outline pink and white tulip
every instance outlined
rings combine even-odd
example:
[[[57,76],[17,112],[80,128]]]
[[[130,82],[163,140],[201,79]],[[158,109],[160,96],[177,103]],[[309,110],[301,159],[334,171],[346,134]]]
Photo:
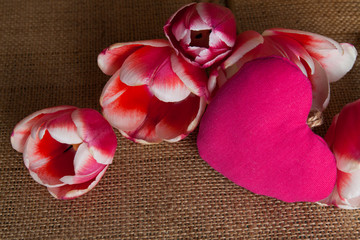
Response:
[[[335,156],[337,163],[337,180],[336,185],[330,196],[320,202],[321,203],[329,205],[334,205],[340,208],[352,209],[356,209],[360,208],[360,99],[345,106],[338,115],[335,116],[331,125],[325,137],[325,139]]]
[[[286,29],[271,29],[264,31],[262,35],[254,31],[247,31],[238,35],[232,54],[220,65],[213,68],[210,74],[209,83],[210,90],[216,89],[220,87],[230,78],[247,62],[256,58],[277,55],[287,58],[295,63],[304,74],[308,77],[312,84],[313,98],[312,110],[322,111],[328,106],[330,95],[330,87],[329,83],[337,81],[345,75],[353,66],[357,56],[357,51],[353,45],[346,43],[339,43],[334,40],[318,34],[296,30]]]
[[[116,135],[108,122],[96,111],[92,109],[82,109],[71,106],[59,106],[40,110],[30,115],[18,123],[15,127],[11,136],[11,143],[13,148],[17,151],[23,153],[24,163],[34,180],[42,185],[46,186],[48,190],[55,198],[62,199],[72,199],[80,196],[91,190],[98,183],[112,161],[114,156],[117,144]]]
[[[178,54],[182,56],[191,63],[201,67],[206,68],[220,61],[230,53],[235,43],[236,35],[236,24],[235,17],[229,9],[219,5],[210,3],[191,3],[181,8],[172,16],[168,20],[164,28],[165,34]]]
[[[175,142],[184,138],[197,126],[204,111],[209,94],[207,88],[207,76],[204,70],[192,65],[176,54],[167,40],[150,40],[135,42],[114,44],[98,55],[98,65],[105,74],[112,76],[104,88],[100,100],[104,117],[127,138],[135,142],[144,143],[157,143],[163,141]]]

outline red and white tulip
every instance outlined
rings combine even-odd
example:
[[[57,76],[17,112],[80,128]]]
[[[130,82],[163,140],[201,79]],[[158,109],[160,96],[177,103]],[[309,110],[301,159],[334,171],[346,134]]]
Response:
[[[163,141],[175,142],[184,138],[197,126],[204,111],[209,94],[207,88],[207,76],[204,70],[192,65],[176,54],[167,40],[151,40],[135,42],[114,44],[98,55],[98,65],[105,74],[112,76],[104,88],[100,100],[104,117],[127,138],[140,143],[157,143]]]
[[[238,35],[232,54],[220,65],[213,68],[210,74],[209,83],[210,90],[216,89],[220,87],[230,78],[247,62],[256,58],[277,55],[287,58],[295,63],[299,68],[311,81],[313,94],[313,99],[312,110],[322,111],[328,106],[330,95],[330,88],[329,83],[334,82],[340,79],[353,67],[357,55],[357,51],[353,45],[346,43],[339,43],[334,40],[318,34],[296,30],[286,29],[271,29],[264,31],[262,35],[254,31],[247,31]]]
[[[88,192],[98,183],[112,161],[114,156],[117,144],[116,136],[110,124],[96,111],[92,109],[82,109],[71,106],[59,106],[40,110],[30,115],[18,123],[15,127],[11,136],[11,143],[13,148],[19,152],[23,153],[24,163],[34,180],[45,186],[54,197],[60,199],[70,199],[78,197]]]
[[[204,3],[191,3],[181,8],[172,16],[168,20],[164,28],[165,35],[169,40],[176,51],[178,53],[191,63],[201,67],[206,68],[220,61],[230,53],[235,43],[236,35],[236,23],[235,18],[230,9],[224,7],[216,4],[208,3],[202,2]]]
[[[337,163],[337,170],[338,170],[336,186],[330,196],[319,203],[330,205],[334,205],[340,208],[352,209],[356,209],[360,208],[360,99],[352,103],[346,105],[339,114],[335,116],[331,125],[325,137],[325,139],[335,156]]]

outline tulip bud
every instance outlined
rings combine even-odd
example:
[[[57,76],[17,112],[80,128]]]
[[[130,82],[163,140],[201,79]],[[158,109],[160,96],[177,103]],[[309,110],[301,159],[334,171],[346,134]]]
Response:
[[[108,122],[96,111],[92,109],[81,109],[70,106],[60,106],[44,109],[36,112],[30,115],[18,123],[15,127],[11,137],[11,143],[13,148],[19,152],[23,153],[24,162],[34,180],[47,187],[49,191],[55,198],[62,199],[70,199],[78,197],[86,193],[96,186],[112,161],[115,153],[117,142],[116,136]]]
[[[210,3],[192,3],[181,8],[172,16],[169,19],[164,27],[164,31],[166,36],[177,53],[184,57],[189,62],[204,69],[211,66],[223,59],[230,53],[235,43],[236,35],[236,25],[235,18],[230,10],[222,6]]]

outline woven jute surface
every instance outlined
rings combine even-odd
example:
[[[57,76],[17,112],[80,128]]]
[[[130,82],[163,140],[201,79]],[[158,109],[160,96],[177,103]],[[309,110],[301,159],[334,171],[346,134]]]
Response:
[[[266,197],[256,195],[232,183],[210,167],[199,157],[196,146],[196,131],[184,140],[175,144],[166,143],[148,146],[138,145],[118,135],[118,146],[114,161],[96,188],[78,199],[67,201],[59,201],[50,196],[46,189],[32,180],[23,163],[21,154],[12,149],[9,140],[12,129],[19,120],[36,110],[57,105],[72,105],[100,110],[99,97],[108,77],[101,73],[96,64],[97,53],[112,43],[159,38],[164,38],[162,27],[170,15],[189,1],[137,1],[133,0],[101,1],[40,1],[1,0],[0,5],[0,136],[1,143],[0,154],[1,187],[0,210],[0,239],[222,239],[288,239],[292,238],[311,239],[360,239],[360,211],[341,210],[331,207],[323,207],[310,203],[285,203]],[[340,42],[350,42],[360,50],[360,0],[338,1],[325,0],[321,1],[306,0],[290,1],[281,0],[267,1],[257,0],[245,1],[218,1],[231,9],[237,18],[238,31],[251,30],[261,31],[273,27],[283,27],[316,32],[330,37]],[[331,84],[331,102],[324,114],[325,124],[314,131],[323,136],[334,115],[346,104],[360,98],[360,63],[358,59],[353,70],[337,83]]]

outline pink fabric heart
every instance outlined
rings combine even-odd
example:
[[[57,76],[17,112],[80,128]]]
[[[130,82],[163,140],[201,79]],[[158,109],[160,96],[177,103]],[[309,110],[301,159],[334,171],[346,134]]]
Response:
[[[258,58],[248,63],[222,87],[208,107],[201,121],[197,142],[200,155],[208,164],[235,183],[255,193],[272,197],[288,202],[305,201],[315,202],[328,196],[333,189],[336,179],[336,164],[335,159],[324,140],[316,134],[307,126],[306,122],[312,103],[312,92],[310,82],[300,70],[292,63],[284,58],[278,57]]]

